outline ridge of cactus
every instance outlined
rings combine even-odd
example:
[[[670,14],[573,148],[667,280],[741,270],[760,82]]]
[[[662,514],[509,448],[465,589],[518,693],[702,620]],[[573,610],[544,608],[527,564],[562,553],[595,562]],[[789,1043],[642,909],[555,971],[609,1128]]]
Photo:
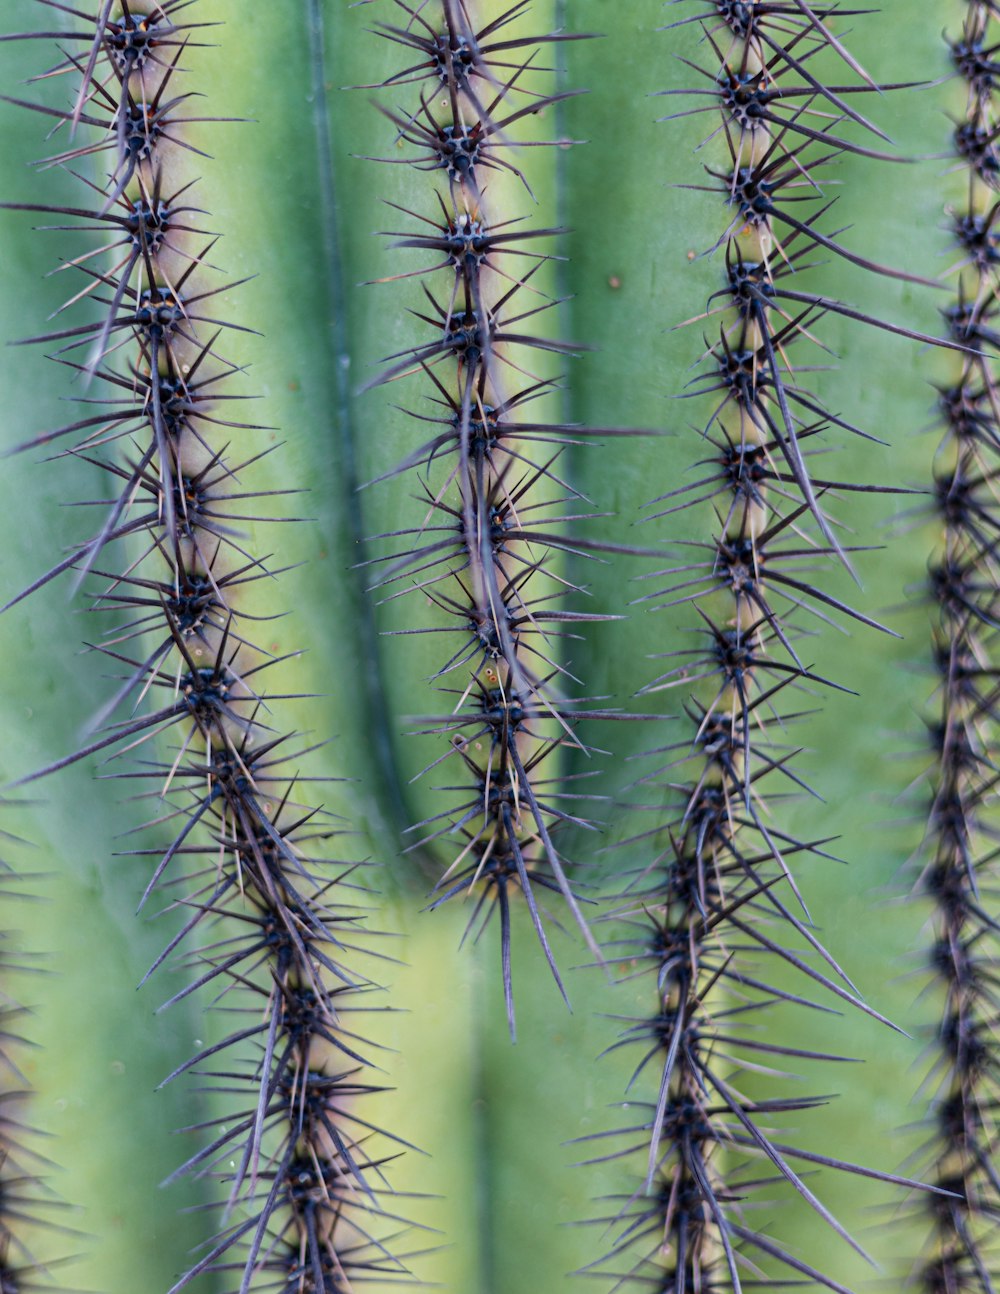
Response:
[[[707,181],[684,186],[719,195],[728,210],[722,232],[705,251],[724,262],[724,283],[693,320],[706,338],[700,366],[684,395],[711,410],[699,427],[703,450],[691,480],[659,494],[645,508],[650,521],[693,511],[686,539],[674,543],[675,563],[641,577],[656,587],[637,603],[675,616],[690,603],[697,616],[693,646],[666,653],[666,666],[639,694],[681,696],[685,731],[649,752],[657,766],[636,784],[655,823],[624,841],[634,862],[620,881],[613,913],[621,934],[608,948],[629,967],[628,979],[656,976],[656,1012],[624,1019],[620,1040],[607,1049],[638,1054],[626,1093],[639,1118],[597,1137],[596,1163],[645,1157],[641,1183],[600,1220],[614,1240],[587,1270],[612,1280],[611,1288],[741,1290],[766,1272],[844,1292],[844,1283],[753,1223],[752,1213],[784,1183],[858,1255],[866,1252],[807,1181],[816,1165],[916,1191],[920,1182],[805,1149],[782,1132],[792,1114],[826,1104],[829,1098],[789,1090],[785,1067],[805,1061],[844,1062],[850,1057],[761,1034],[759,1021],[782,1002],[821,1012],[832,1007],[812,997],[816,988],[886,1023],[819,940],[795,876],[804,860],[832,860],[831,839],[788,833],[776,818],[789,795],[819,796],[795,767],[794,725],[812,709],[815,692],[851,690],[810,664],[812,628],[842,622],[890,633],[866,611],[826,590],[823,572],[852,563],[867,547],[843,542],[827,501],[848,492],[900,493],[899,485],[838,480],[812,466],[830,435],[870,435],[834,412],[811,390],[800,350],[822,347],[821,321],[832,314],[927,344],[937,340],[810,289],[810,266],[825,253],[875,275],[933,287],[924,276],[876,263],[842,240],[824,186],[827,168],[847,154],[884,166],[903,162],[878,145],[885,135],[856,105],[892,86],[875,86],[831,26],[848,11],[835,4],[815,8],[789,0],[744,5],[721,0],[668,24],[667,31],[699,23],[703,60],[683,59],[693,83],[665,92],[681,105],[667,119],[707,114]],[[745,1080],[762,1069],[772,1080],[748,1093]],[[694,525],[712,512],[711,538],[699,540]],[[654,1100],[635,1099],[653,1079]],[[787,969],[805,979],[790,988]]]
[[[260,612],[253,595],[282,573],[253,549],[246,529],[295,518],[273,513],[282,490],[265,487],[259,466],[274,450],[253,444],[262,428],[239,417],[239,364],[226,354],[234,335],[253,328],[230,317],[229,295],[243,280],[220,280],[213,259],[218,241],[192,195],[203,150],[192,141],[191,128],[230,120],[193,108],[196,94],[187,58],[203,25],[190,1],[125,0],[103,6],[91,31],[75,33],[82,46],[45,74],[77,86],[65,108],[8,99],[55,122],[73,140],[42,163],[75,169],[94,159],[99,179],[80,177],[87,206],[24,207],[102,234],[106,243],[65,266],[77,287],[64,306],[95,305],[96,318],[27,340],[56,347],[52,357],[82,380],[82,418],[19,444],[26,451],[69,443],[66,453],[99,469],[112,495],[84,502],[102,514],[99,530],[12,600],[11,605],[69,570],[88,590],[90,613],[107,624],[90,647],[123,672],[80,747],[19,780],[22,785],[99,754],[151,810],[148,827],[175,833],[165,850],[157,841],[127,851],[150,868],[139,910],[156,894],[182,921],[142,981],[176,955],[189,966],[190,979],[161,1009],[208,990],[234,1025],[211,1039],[163,1080],[194,1072],[228,1109],[190,1128],[204,1142],[167,1180],[190,1174],[217,1182],[224,1203],[215,1233],[171,1288],[176,1292],[210,1272],[232,1280],[242,1294],[262,1281],[286,1294],[328,1293],[377,1274],[408,1279],[407,1263],[391,1255],[387,1238],[408,1230],[390,1198],[389,1166],[406,1142],[373,1126],[363,1109],[383,1084],[373,1081],[371,1049],[354,1023],[380,985],[356,963],[376,965],[381,955],[365,911],[370,900],[355,863],[339,858],[340,826],[326,810],[298,798],[318,777],[299,771],[317,744],[278,726],[277,711],[291,695],[261,687],[290,655],[259,642],[260,628],[275,615]]]

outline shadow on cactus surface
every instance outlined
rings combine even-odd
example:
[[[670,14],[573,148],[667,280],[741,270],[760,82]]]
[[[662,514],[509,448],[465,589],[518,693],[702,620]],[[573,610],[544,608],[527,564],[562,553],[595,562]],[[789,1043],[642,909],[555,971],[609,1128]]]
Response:
[[[325,0],[8,1],[3,19],[4,460],[2,661],[4,1006],[0,1287],[6,1289],[343,1291],[413,1285],[482,1294],[548,1290],[991,1289],[996,1269],[995,840],[996,417],[996,12],[985,2],[886,0],[872,13],[833,3],[611,0]]]

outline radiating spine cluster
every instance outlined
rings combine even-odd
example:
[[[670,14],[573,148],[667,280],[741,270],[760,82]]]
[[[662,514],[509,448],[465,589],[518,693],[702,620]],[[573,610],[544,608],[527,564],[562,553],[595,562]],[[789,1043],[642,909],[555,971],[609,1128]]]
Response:
[[[170,1078],[192,1069],[237,1107],[196,1130],[212,1138],[180,1168],[226,1182],[228,1201],[220,1229],[174,1286],[177,1291],[202,1273],[229,1273],[241,1292],[260,1288],[291,1294],[331,1294],[382,1273],[398,1282],[409,1274],[379,1237],[406,1227],[380,1200],[389,1192],[385,1165],[402,1143],[379,1132],[364,1115],[369,1060],[351,1016],[377,986],[354,964],[373,950],[365,946],[363,889],[347,878],[356,868],[327,855],[334,832],[329,815],[296,799],[297,767],[309,751],[274,723],[276,695],[259,691],[259,675],[282,660],[247,636],[264,616],[253,613],[253,586],[276,575],[251,548],[246,528],[272,519],[255,512],[275,492],[242,483],[263,453],[251,447],[256,427],[235,419],[237,363],[224,354],[236,333],[251,330],[224,317],[224,295],[238,284],[212,280],[216,236],[207,232],[194,191],[192,124],[222,120],[194,113],[201,94],[187,60],[207,41],[193,0],[107,0],[97,15],[39,0],[73,19],[58,48],[72,50],[45,75],[72,90],[59,108],[23,102],[55,121],[63,149],[46,161],[78,170],[95,161],[78,207],[17,204],[57,219],[59,228],[100,232],[100,249],[82,251],[64,270],[76,280],[67,304],[97,303],[96,318],[38,337],[83,386],[78,419],[53,431],[23,439],[22,449],[70,444],[66,452],[101,469],[112,498],[88,502],[103,515],[98,530],[12,602],[66,571],[96,583],[89,609],[107,625],[95,649],[123,669],[123,682],[94,719],[95,738],[22,782],[103,752],[156,804],[151,828],[173,827],[174,841],[132,851],[153,867],[142,902],[164,886],[183,923],[151,970],[180,949],[193,969],[192,981],[171,1003],[209,985],[239,1025],[178,1068]],[[172,747],[149,754],[157,737],[171,737]]]
[[[630,1157],[645,1146],[645,1181],[609,1219],[618,1239],[596,1268],[616,1277],[615,1289],[737,1291],[758,1265],[782,1282],[806,1279],[837,1291],[844,1285],[754,1224],[752,1212],[782,1178],[855,1249],[860,1249],[792,1165],[827,1165],[893,1182],[901,1179],[786,1145],[775,1130],[786,1116],[823,1102],[792,1090],[753,1100],[742,1088],[749,1070],[801,1060],[838,1060],[757,1033],[755,1021],[781,1001],[821,1010],[823,1005],[782,986],[781,963],[838,997],[872,1013],[813,932],[793,875],[803,857],[826,858],[825,840],[792,837],[769,816],[784,790],[812,792],[794,768],[788,728],[810,704],[800,696],[839,684],[818,675],[801,654],[809,626],[835,619],[880,629],[872,619],[824,590],[824,571],[850,560],[825,509],[831,492],[884,490],[813,475],[808,461],[827,433],[861,431],[827,409],[804,382],[801,354],[830,312],[911,337],[918,336],[809,289],[809,267],[832,254],[848,264],[916,282],[916,276],[881,267],[846,247],[833,229],[823,185],[829,165],[849,153],[888,163],[876,130],[853,105],[874,87],[832,31],[839,7],[782,0],[742,3],[718,0],[667,29],[701,23],[705,59],[687,64],[701,78],[693,87],[666,92],[689,101],[674,117],[706,112],[724,162],[708,166],[709,190],[724,199],[730,218],[711,251],[725,266],[725,282],[697,323],[710,332],[703,370],[693,388],[713,403],[702,433],[708,452],[693,483],[674,488],[649,505],[656,517],[711,503],[716,521],[711,540],[684,543],[680,563],[653,577],[665,583],[642,601],[658,609],[694,604],[702,646],[674,653],[674,664],[645,688],[647,694],[696,686],[684,704],[691,731],[666,748],[668,761],[643,782],[665,786],[675,813],[642,835],[653,856],[627,882],[617,916],[629,923],[617,951],[657,981],[657,1012],[630,1022],[615,1049],[637,1047],[642,1054],[629,1086],[655,1067],[659,1091],[641,1122],[613,1134],[609,1158]]]
[[[918,1267],[920,1287],[935,1294],[993,1291],[1000,1274],[994,1235],[1000,1214],[1000,1182],[995,1161],[1000,1074],[995,1035],[999,999],[992,967],[998,948],[995,897],[997,755],[996,712],[998,580],[997,545],[1000,532],[996,483],[1000,451],[1000,393],[996,371],[1000,278],[998,113],[996,101],[1000,31],[995,6],[973,0],[965,4],[947,45],[966,95],[952,136],[965,194],[950,216],[958,248],[957,297],[945,312],[953,339],[978,353],[955,358],[955,380],[940,391],[939,408],[944,428],[934,467],[933,495],[942,538],[930,568],[928,598],[936,613],[934,660],[938,675],[937,712],[929,726],[934,754],[933,787],[920,892],[934,903],[931,969],[944,994],[944,1008],[928,1085],[932,1101],[929,1180],[953,1194],[933,1201],[928,1245]]]
[[[553,835],[561,825],[588,825],[561,804],[552,780],[559,754],[580,718],[611,717],[565,697],[576,681],[561,661],[562,645],[583,623],[611,617],[561,606],[561,594],[576,590],[556,564],[561,554],[625,551],[568,533],[570,524],[587,520],[582,498],[562,479],[557,463],[565,448],[591,435],[631,434],[539,421],[535,405],[556,386],[552,377],[534,372],[541,354],[567,355],[575,349],[544,334],[547,312],[557,303],[537,286],[550,253],[540,251],[560,230],[530,226],[519,207],[533,198],[521,161],[535,147],[561,144],[551,135],[555,104],[576,92],[547,92],[546,54],[563,41],[582,38],[557,32],[523,34],[529,0],[519,0],[495,16],[471,0],[436,0],[430,5],[397,2],[406,22],[376,25],[411,60],[381,88],[414,87],[406,108],[383,108],[405,150],[398,160],[428,173],[427,196],[396,245],[421,251],[431,264],[386,281],[426,274],[425,305],[414,313],[429,337],[392,357],[377,383],[418,376],[428,403],[411,411],[416,421],[441,428],[393,471],[417,473],[425,517],[401,534],[409,545],[377,560],[377,587],[388,597],[418,592],[431,600],[446,622],[421,632],[448,634],[454,643],[436,674],[451,711],[426,722],[453,746],[429,765],[459,771],[461,803],[418,825],[425,845],[446,836],[459,839],[459,852],[438,886],[436,903],[477,891],[470,927],[499,909],[504,988],[511,1033],[515,1026],[510,963],[510,899],[522,894],[552,971],[562,989],[539,907],[545,891],[560,893],[596,952]],[[524,139],[524,127],[543,114],[543,136]]]

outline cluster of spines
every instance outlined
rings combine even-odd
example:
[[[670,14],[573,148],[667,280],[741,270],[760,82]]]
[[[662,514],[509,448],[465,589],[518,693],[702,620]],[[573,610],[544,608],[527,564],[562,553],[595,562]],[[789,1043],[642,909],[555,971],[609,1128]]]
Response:
[[[539,421],[533,409],[557,385],[554,378],[533,371],[541,354],[569,355],[575,348],[546,336],[543,321],[555,304],[535,280],[552,254],[542,250],[560,230],[533,227],[505,207],[509,188],[531,200],[529,182],[518,164],[519,130],[530,119],[545,114],[547,136],[530,144],[552,146],[553,109],[576,91],[547,92],[545,51],[579,34],[520,34],[528,0],[477,23],[467,0],[437,0],[431,5],[398,1],[400,24],[377,24],[377,31],[404,51],[409,61],[381,87],[413,87],[414,101],[404,108],[383,107],[404,153],[391,159],[428,173],[427,201],[406,213],[414,226],[397,234],[398,246],[420,250],[431,264],[389,279],[426,275],[424,307],[414,312],[428,338],[393,356],[375,384],[413,376],[421,378],[429,404],[411,411],[416,421],[439,429],[389,474],[416,472],[425,508],[421,522],[390,537],[407,545],[377,559],[377,587],[389,598],[419,591],[448,619],[441,625],[411,632],[442,633],[454,641],[435,676],[450,711],[426,721],[452,747],[428,766],[458,769],[460,804],[418,824],[423,846],[446,837],[459,840],[459,851],[437,887],[434,905],[476,892],[470,930],[499,910],[504,988],[510,1030],[515,1031],[510,956],[510,900],[522,894],[553,974],[563,990],[543,922],[541,900],[547,892],[560,894],[596,951],[557,845],[557,828],[590,825],[561,803],[551,774],[579,719],[607,716],[565,693],[575,685],[562,648],[587,621],[611,618],[562,606],[562,594],[580,591],[557,566],[560,555],[593,556],[600,551],[624,551],[569,532],[569,526],[591,518],[586,502],[562,477],[557,463],[566,448],[588,436],[630,433]]]
[[[951,211],[951,227],[960,255],[954,267],[958,293],[944,312],[952,337],[975,352],[955,358],[955,378],[941,389],[938,403],[944,430],[934,463],[933,500],[941,540],[930,567],[927,599],[935,612],[933,655],[938,681],[933,719],[928,725],[933,751],[932,793],[919,891],[933,906],[930,970],[943,992],[943,1012],[926,1085],[931,1102],[928,1179],[949,1192],[928,1212],[929,1240],[913,1276],[926,1291],[992,1291],[1000,1275],[994,1238],[1000,1217],[1000,1185],[995,1162],[1000,1071],[995,1036],[999,1000],[992,966],[997,947],[995,871],[997,762],[996,708],[998,580],[997,553],[1000,525],[995,481],[1000,463],[1000,388],[997,384],[997,323],[1000,276],[998,115],[996,95],[1000,76],[998,14],[991,5],[970,0],[947,41],[950,58],[966,97],[952,136],[965,195]]]
[[[615,916],[628,924],[615,952],[658,981],[656,1014],[630,1020],[614,1049],[640,1049],[629,1088],[655,1070],[656,1094],[639,1123],[613,1133],[609,1158],[627,1158],[645,1147],[645,1186],[622,1198],[618,1212],[602,1220],[616,1229],[616,1243],[592,1269],[614,1276],[617,1288],[739,1290],[764,1270],[781,1282],[807,1280],[837,1291],[844,1286],[752,1223],[746,1201],[758,1206],[782,1178],[859,1253],[859,1246],[816,1197],[793,1164],[823,1165],[895,1182],[901,1179],[783,1144],[772,1128],[789,1114],[823,1103],[819,1097],[781,1094],[752,1100],[742,1089],[742,1075],[771,1061],[841,1060],[757,1036],[753,1018],[784,1001],[822,1011],[823,1004],[782,987],[782,962],[824,990],[875,1015],[816,937],[793,875],[803,857],[828,858],[825,839],[795,838],[775,825],[770,812],[789,792],[814,794],[796,770],[788,729],[812,704],[796,698],[838,684],[817,674],[802,651],[810,627],[833,619],[873,628],[882,626],[823,588],[822,571],[851,560],[826,509],[826,496],[847,491],[887,489],[818,477],[809,463],[827,432],[865,433],[828,410],[806,383],[799,351],[811,342],[829,312],[912,337],[920,336],[809,289],[809,265],[831,254],[858,268],[909,280],[917,277],[880,266],[848,248],[830,225],[830,203],[821,189],[826,167],[847,153],[888,161],[880,146],[856,142],[880,134],[853,105],[874,88],[832,30],[839,7],[781,0],[747,3],[718,0],[670,27],[700,23],[709,65],[685,61],[700,79],[693,87],[667,91],[691,102],[673,117],[707,113],[725,160],[702,187],[721,196],[731,214],[711,252],[724,261],[725,282],[697,322],[713,331],[692,394],[712,399],[703,435],[708,451],[695,480],[652,501],[652,517],[711,504],[716,524],[711,539],[683,544],[681,562],[651,577],[666,583],[642,600],[658,610],[693,603],[703,645],[674,653],[674,664],[644,689],[648,693],[694,687],[684,706],[692,731],[657,753],[669,757],[643,783],[665,787],[677,813],[665,823],[656,803],[657,824],[629,842],[649,859],[628,880]],[[823,58],[835,62],[848,86],[822,80]]]
[[[192,967],[192,981],[171,1003],[208,986],[241,1026],[181,1065],[166,1081],[192,1070],[239,1107],[196,1131],[213,1138],[179,1169],[224,1181],[229,1197],[221,1228],[175,1285],[177,1291],[205,1272],[228,1273],[241,1293],[263,1287],[287,1294],[332,1294],[378,1276],[405,1281],[409,1272],[381,1238],[406,1226],[388,1205],[387,1164],[402,1146],[364,1118],[365,1097],[378,1089],[368,1078],[368,1047],[351,1020],[377,985],[354,966],[374,952],[365,929],[364,887],[350,878],[356,867],[328,855],[335,824],[321,809],[298,803],[298,764],[310,751],[274,725],[275,694],[261,692],[257,676],[282,660],[246,636],[262,617],[245,604],[248,588],[279,574],[248,548],[244,525],[273,519],[257,515],[255,503],[278,492],[245,487],[241,479],[263,455],[243,446],[259,428],[230,417],[237,364],[224,356],[225,338],[249,328],[222,318],[221,299],[236,283],[211,284],[213,235],[204,231],[185,158],[203,155],[190,140],[189,124],[219,119],[192,114],[195,91],[181,88],[179,73],[191,48],[205,43],[193,0],[114,0],[94,14],[41,0],[72,19],[59,62],[43,75],[73,88],[60,108],[14,101],[54,119],[73,140],[47,162],[73,168],[91,158],[98,167],[80,207],[8,204],[54,217],[60,228],[99,230],[102,245],[68,262],[64,271],[78,280],[66,305],[97,303],[96,319],[36,337],[85,385],[79,417],[67,425],[23,440],[21,450],[69,444],[63,453],[95,465],[111,484],[110,498],[87,501],[103,515],[99,528],[11,603],[67,570],[96,583],[89,610],[111,624],[94,648],[121,669],[121,683],[93,721],[93,739],[22,782],[104,752],[156,807],[151,828],[174,827],[173,843],[131,851],[153,868],[141,904],[164,888],[183,923],[148,973],[179,950]],[[170,750],[152,753],[154,738],[173,738]]]

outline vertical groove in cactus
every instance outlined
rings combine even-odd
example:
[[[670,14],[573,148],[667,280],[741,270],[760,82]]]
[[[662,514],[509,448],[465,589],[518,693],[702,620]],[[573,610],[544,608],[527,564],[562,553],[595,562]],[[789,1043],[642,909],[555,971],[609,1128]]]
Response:
[[[253,369],[229,388],[264,395],[235,418],[282,429],[255,434],[257,446],[287,441],[260,469],[265,488],[310,490],[289,504],[301,521],[250,535],[272,568],[304,564],[253,586],[240,609],[290,612],[249,636],[276,653],[302,643],[309,653],[281,665],[281,690],[313,695],[274,704],[274,722],[310,731],[300,744],[337,738],[302,769],[351,776],[303,797],[340,811],[360,834],[336,850],[381,863],[376,884],[391,894],[373,921],[407,938],[380,945],[411,964],[386,970],[400,1014],[366,1015],[364,1033],[401,1050],[377,1052],[384,1091],[365,1099],[371,1118],[434,1152],[432,1159],[409,1153],[391,1167],[396,1187],[447,1199],[386,1201],[386,1208],[441,1228],[440,1237],[402,1237],[399,1253],[442,1245],[418,1263],[421,1277],[476,1294],[595,1286],[594,1275],[564,1276],[606,1246],[599,1231],[557,1226],[587,1216],[586,1194],[631,1193],[642,1181],[643,1152],[594,1176],[567,1166],[592,1150],[558,1145],[620,1119],[603,1108],[622,1098],[614,1055],[592,1064],[617,1027],[593,1014],[644,1015],[642,974],[614,993],[574,966],[591,959],[574,932],[547,926],[575,1011],[565,1014],[525,920],[514,921],[519,1043],[510,1049],[496,980],[500,930],[458,953],[468,906],[422,913],[422,892],[439,878],[412,854],[398,858],[391,801],[412,821],[454,807],[427,783],[405,784],[442,736],[416,737],[445,634],[363,642],[354,589],[370,577],[344,504],[343,398],[349,392],[360,481],[394,469],[421,441],[392,403],[420,404],[415,378],[357,395],[378,356],[414,343],[413,283],[354,289],[354,283],[416,267],[418,251],[387,255],[372,233],[391,225],[377,201],[388,197],[419,211],[431,177],[350,157],[395,150],[368,93],[339,87],[389,76],[400,60],[362,29],[402,17],[390,0],[359,6],[313,0],[292,7],[198,0],[182,18],[227,22],[192,39],[181,88],[206,91],[202,113],[252,118],[258,125],[191,128],[190,140],[219,159],[198,162],[200,227],[227,235],[207,258],[248,282],[232,295],[230,319],[267,333],[219,339],[219,350]],[[693,457],[693,402],[669,401],[687,379],[703,325],[668,336],[671,325],[700,312],[720,283],[721,254],[699,260],[707,229],[720,230],[718,193],[681,193],[668,186],[702,178],[688,151],[708,130],[650,125],[674,50],[706,64],[696,27],[652,37],[680,11],[640,0],[609,17],[595,0],[564,5],[572,31],[607,30],[607,38],[567,45],[568,84],[593,92],[563,104],[566,127],[542,126],[589,143],[557,155],[566,181],[566,220],[552,213],[551,161],[536,188],[540,225],[569,224],[567,265],[539,270],[575,296],[560,311],[559,335],[599,349],[567,367],[568,390],[554,394],[545,418],[593,427],[666,426],[655,444],[601,435],[567,448],[558,468],[600,513],[579,530],[599,543],[645,547],[679,532],[666,519],[630,530],[637,506],[659,489],[648,466],[665,458],[678,486]],[[132,987],[184,919],[134,920],[131,912],[171,836],[143,858],[113,859],[139,842],[111,838],[164,810],[157,800],[121,801],[153,781],[89,785],[81,764],[37,786],[51,803],[24,808],[45,868],[62,876],[48,916],[31,914],[34,947],[50,948],[60,971],[42,986],[39,1116],[62,1135],[51,1157],[87,1176],[56,1189],[89,1205],[99,1184],[128,1207],[96,1207],[78,1222],[89,1238],[81,1289],[167,1289],[208,1230],[203,1210],[177,1220],[177,1204],[215,1193],[208,1180],[153,1189],[197,1144],[169,1133],[249,1105],[178,1082],[153,1095],[152,1086],[202,1046],[227,1036],[226,1016],[199,1018],[191,999],[152,1019],[151,1009],[209,968],[187,966],[133,994]],[[920,683],[903,671],[928,636],[910,612],[905,644],[860,629],[846,645],[830,632],[808,643],[808,666],[863,693],[795,726],[796,766],[830,801],[774,804],[782,829],[807,840],[846,832],[830,851],[852,860],[851,871],[799,858],[802,889],[825,942],[876,1006],[914,1032],[913,981],[886,983],[917,936],[914,908],[877,909],[869,897],[914,845],[912,825],[871,826],[897,809],[866,798],[869,786],[901,790],[907,780],[884,756],[900,745]],[[0,620],[6,675],[2,708],[12,778],[78,748],[81,727],[116,687],[98,653],[72,654],[114,617],[72,615],[55,583]],[[840,1018],[793,1008],[768,1011],[766,1039],[792,1036],[801,1049],[870,1057],[864,1066],[826,1066],[802,1091],[851,1091],[846,1102],[803,1116],[795,1144],[871,1164],[903,1161],[888,1130],[908,1118],[900,1093],[917,1047],[857,1013]],[[925,352],[829,313],[816,330],[857,376],[854,390],[821,373],[808,376],[830,409],[893,443],[846,447],[817,472],[832,479],[924,483],[928,472],[902,430],[926,420]],[[596,614],[629,614],[629,624],[595,621],[563,657],[598,707],[618,707],[649,674],[641,653],[690,645],[676,616],[627,607],[637,562],[609,552],[595,561],[562,554],[551,569],[586,587]],[[928,270],[939,247],[940,185],[918,170],[845,159],[844,242],[880,261]],[[26,456],[6,462],[5,594],[14,594],[93,529],[56,501],[102,496],[98,472],[76,455],[36,467]],[[44,271],[97,245],[76,235],[27,234],[27,224],[73,222],[0,211],[9,339],[39,331],[74,271],[41,281]],[[855,494],[833,503],[843,545],[888,541],[886,552],[856,559],[867,585],[863,595],[833,568],[824,587],[879,621],[920,573],[924,545],[874,530],[887,501]],[[890,0],[883,15],[852,18],[851,45],[876,79],[916,79],[931,63],[940,21]],[[74,416],[52,407],[59,369],[29,347],[6,352],[7,447]],[[815,1191],[894,1275],[905,1276],[920,1248],[920,1224],[865,1230],[874,1184],[823,1173]],[[853,1289],[876,1290],[880,1281],[805,1209],[782,1206],[750,1222]],[[930,297],[898,280],[843,285],[851,272],[828,265],[809,270],[820,291],[923,333],[936,328]],[[935,151],[946,89],[888,95],[872,109],[901,153]],[[603,792],[640,775],[624,757],[651,745],[649,725],[582,725],[582,743],[615,750],[614,763],[582,788]],[[413,474],[358,493],[367,534],[414,524]],[[35,176],[5,159],[5,199],[86,206],[96,199],[57,171]],[[18,86],[34,47],[21,43],[3,90],[67,109],[64,85]],[[574,887],[636,855],[599,854],[586,836],[560,845],[580,867]],[[417,595],[376,609],[384,629],[446,622]],[[328,109],[336,227],[320,189],[316,125]],[[53,6],[17,3],[11,26],[74,24]],[[341,340],[331,341],[330,260],[342,269]],[[28,127],[38,156],[40,119],[4,108],[4,141]],[[614,838],[635,829],[614,800],[594,812]],[[386,692],[389,729],[372,716],[362,671]],[[533,4],[521,27],[548,32],[562,21]],[[205,1274],[198,1288],[234,1291],[241,1272]],[[390,745],[404,775],[390,787],[376,745]],[[66,973],[87,983],[87,1011],[70,994]],[[601,766],[582,752],[563,752],[577,773]],[[745,1080],[751,1097],[774,1091],[774,1079]],[[412,86],[378,94],[401,111]],[[678,64],[671,85],[693,87],[696,73]],[[698,156],[725,166],[721,137]],[[508,6],[482,2],[489,18]],[[315,16],[326,19],[324,53]]]
[[[364,539],[363,510],[359,491],[357,437],[351,386],[349,332],[347,324],[348,289],[342,255],[341,188],[343,178],[332,154],[328,81],[327,31],[322,0],[305,0],[305,26],[313,119],[315,131],[319,220],[317,233],[323,250],[326,311],[329,317],[330,344],[335,358],[330,394],[334,407],[331,430],[336,443],[337,482],[340,486],[338,513],[344,515],[343,530],[351,549]],[[347,595],[350,618],[356,625],[360,652],[362,713],[373,757],[370,781],[376,789],[376,816],[369,828],[389,850],[395,849],[397,834],[408,826],[403,794],[393,757],[392,724],[380,673],[375,611],[365,591],[361,568],[354,579],[340,581]]]
[[[972,2],[954,14],[946,42],[963,100],[952,138],[961,193],[948,215],[959,258],[951,265],[957,291],[945,314],[953,339],[975,352],[954,359],[938,403],[944,431],[934,460],[933,493],[941,535],[925,595],[936,612],[933,645],[938,712],[928,724],[934,758],[932,792],[919,889],[935,905],[929,963],[945,1001],[935,1048],[923,1085],[930,1100],[928,1178],[951,1195],[929,1203],[929,1239],[914,1272],[923,1290],[993,1290],[998,1270],[993,1234],[1000,1190],[993,1154],[997,1136],[995,1023],[998,1000],[991,969],[996,949],[996,921],[990,884],[996,851],[990,807],[996,796],[995,684],[997,499],[995,490],[998,419],[995,364],[998,275],[997,202],[996,20],[988,5]]]

